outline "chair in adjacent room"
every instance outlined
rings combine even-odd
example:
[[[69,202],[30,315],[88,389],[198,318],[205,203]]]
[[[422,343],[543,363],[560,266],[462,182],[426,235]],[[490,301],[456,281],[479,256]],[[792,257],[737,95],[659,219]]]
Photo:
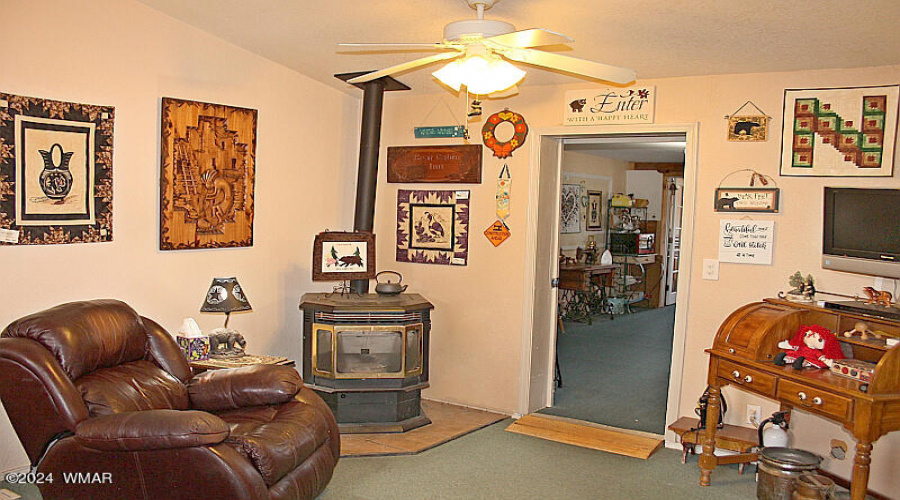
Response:
[[[328,484],[339,457],[340,439],[334,416],[322,400],[303,384],[299,374],[291,367],[268,365],[205,372],[195,377],[173,338],[154,321],[141,316],[126,304],[114,299],[68,303],[15,320],[0,335],[0,399],[37,476],[54,479],[39,485],[43,498],[138,499],[314,499]]]

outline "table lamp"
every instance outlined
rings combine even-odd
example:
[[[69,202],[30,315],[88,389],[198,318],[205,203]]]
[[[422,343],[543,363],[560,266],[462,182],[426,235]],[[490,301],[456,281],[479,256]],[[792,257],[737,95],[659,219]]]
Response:
[[[228,328],[230,314],[235,311],[247,311],[252,309],[235,276],[227,278],[214,278],[210,286],[200,310],[202,312],[224,312],[226,316],[224,327],[215,329],[210,332],[210,351],[212,356],[221,357],[232,357],[244,355],[243,348],[247,343],[241,334],[235,330]],[[227,346],[222,349],[223,342]]]

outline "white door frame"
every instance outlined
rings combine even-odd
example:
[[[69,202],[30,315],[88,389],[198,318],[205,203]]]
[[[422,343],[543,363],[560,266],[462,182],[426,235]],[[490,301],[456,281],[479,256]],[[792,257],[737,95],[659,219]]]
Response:
[[[531,410],[546,407],[552,403],[553,381],[552,369],[532,382],[532,343],[534,327],[533,307],[556,307],[556,304],[542,304],[544,297],[536,297],[534,285],[537,275],[549,275],[550,269],[535,270],[538,235],[538,206],[539,182],[541,170],[540,145],[544,137],[558,139],[597,136],[684,133],[686,138],[684,174],[684,209],[682,219],[682,238],[680,272],[682,279],[676,301],[676,311],[670,376],[667,402],[666,421],[674,421],[679,415],[683,372],[692,261],[698,163],[698,123],[682,124],[666,124],[560,127],[552,127],[535,130],[532,140],[529,179],[529,195],[526,228],[526,237],[523,323],[521,345],[519,414],[527,414]],[[532,383],[544,386],[543,397],[540,401],[530,401],[529,395]],[[550,356],[546,362],[552,367],[556,349],[552,342],[544,351]],[[561,172],[561,160],[557,160],[555,164],[557,183]],[[537,327],[552,329],[556,324]],[[547,315],[555,320],[555,315]]]

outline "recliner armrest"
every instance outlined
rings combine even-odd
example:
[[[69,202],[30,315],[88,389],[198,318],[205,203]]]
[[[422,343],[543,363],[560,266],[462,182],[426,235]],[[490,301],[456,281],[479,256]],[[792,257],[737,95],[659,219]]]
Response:
[[[207,371],[194,377],[186,383],[192,408],[208,411],[220,411],[262,405],[281,404],[290,401],[303,387],[303,382],[301,377],[293,367],[274,365],[254,365],[240,368]]]
[[[229,429],[226,423],[217,416],[201,411],[159,410],[146,410],[120,413],[95,417],[83,421],[76,426],[75,439],[85,447],[105,451],[131,451],[182,448],[216,444],[225,440],[229,434]]]

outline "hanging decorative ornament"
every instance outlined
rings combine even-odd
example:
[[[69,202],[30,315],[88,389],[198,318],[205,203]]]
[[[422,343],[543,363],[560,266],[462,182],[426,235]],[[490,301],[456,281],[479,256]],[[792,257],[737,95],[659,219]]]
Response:
[[[508,227],[503,220],[497,220],[488,227],[484,232],[485,235],[490,242],[496,247],[503,243],[507,239],[512,235]]]
[[[510,210],[510,200],[511,178],[509,171],[508,165],[504,164],[498,177],[497,184],[497,189],[495,197],[496,203],[496,213],[499,218],[504,221],[509,216]]]
[[[482,129],[482,135],[485,146],[493,151],[494,156],[502,159],[512,156],[512,152],[523,145],[526,139],[528,131],[528,127],[523,116],[507,109],[493,114],[486,121]],[[512,124],[514,128],[514,132],[511,138],[507,141],[502,142],[498,140],[495,135],[495,130],[497,126],[505,122]]]
[[[482,106],[481,101],[476,98],[471,101],[467,115],[469,117],[476,117],[482,115]]]

